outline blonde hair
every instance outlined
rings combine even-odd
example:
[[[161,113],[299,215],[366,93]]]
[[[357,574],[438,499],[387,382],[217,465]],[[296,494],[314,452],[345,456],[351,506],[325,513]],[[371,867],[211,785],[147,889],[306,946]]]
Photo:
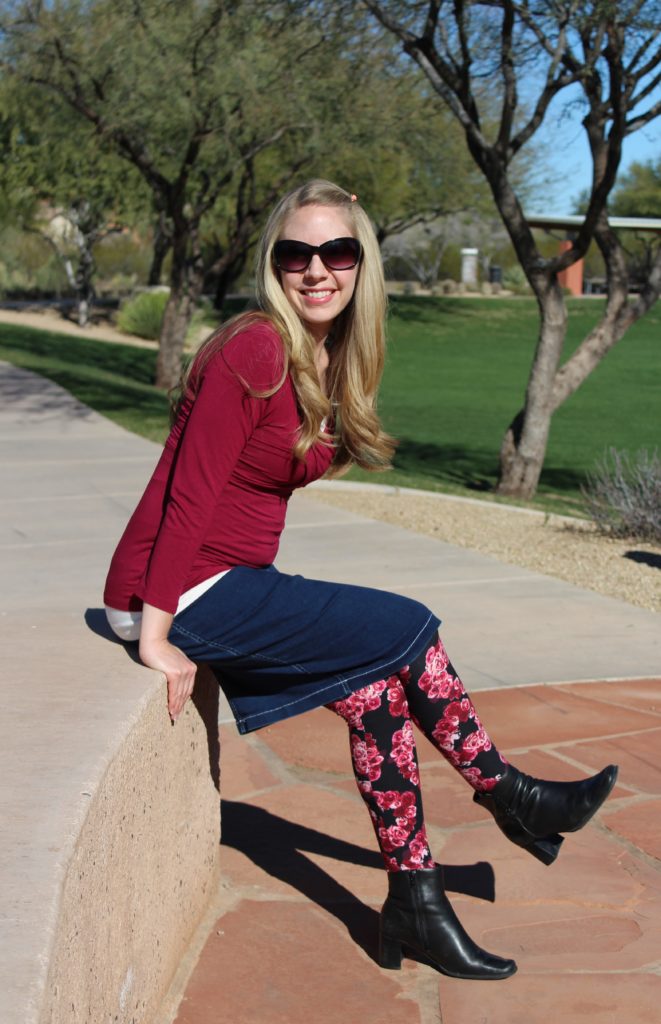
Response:
[[[230,322],[207,342],[194,361],[196,368],[212,353],[256,318],[270,320],[283,341],[284,365],[281,379],[262,397],[275,393],[289,372],[296,393],[302,421],[294,449],[297,458],[303,458],[312,445],[328,435],[320,435],[320,424],[325,417],[333,416],[335,453],[330,473],[334,475],[355,463],[366,469],[379,470],[389,468],[395,443],[382,429],[376,410],[377,393],[383,370],[385,351],[385,284],[379,246],[368,216],[352,195],[328,181],[317,179],[308,182],[285,195],[272,211],[261,237],[256,258],[256,294],[261,313],[244,314]],[[362,251],[353,298],[333,325],[326,376],[328,396],[321,389],[315,363],[315,340],[285,297],[273,259],[273,246],[280,237],[286,220],[299,208],[313,205],[331,207],[340,211],[352,235],[361,242]]]

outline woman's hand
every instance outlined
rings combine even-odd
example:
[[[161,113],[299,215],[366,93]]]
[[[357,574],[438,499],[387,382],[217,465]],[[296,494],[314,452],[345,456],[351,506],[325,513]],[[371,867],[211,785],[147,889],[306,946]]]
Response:
[[[167,681],[168,699],[168,711],[173,722],[177,720],[193,690],[197,666],[180,650],[167,639],[172,620],[172,615],[152,606],[144,605],[139,650],[141,659],[146,666],[164,673]]]

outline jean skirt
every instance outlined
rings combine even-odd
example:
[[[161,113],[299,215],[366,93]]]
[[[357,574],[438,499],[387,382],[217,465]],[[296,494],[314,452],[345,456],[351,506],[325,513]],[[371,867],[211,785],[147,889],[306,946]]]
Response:
[[[209,664],[228,699],[240,733],[250,732],[344,697],[405,667],[420,654],[441,621],[423,605],[412,599],[371,588],[314,580],[279,572],[274,566],[258,569],[241,566],[232,569],[196,600],[175,616],[168,639],[196,662]]]

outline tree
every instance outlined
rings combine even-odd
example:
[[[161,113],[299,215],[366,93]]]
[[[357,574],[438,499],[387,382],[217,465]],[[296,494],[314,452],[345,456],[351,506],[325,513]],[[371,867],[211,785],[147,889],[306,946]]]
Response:
[[[619,177],[610,206],[612,214],[622,216],[631,216],[661,219],[661,156],[656,161],[650,160],[646,162],[632,162],[626,173]]]
[[[461,0],[425,0],[361,0],[366,7],[418,65],[437,94],[462,127],[469,152],[489,184],[493,198],[540,308],[540,327],[523,407],[513,418],[501,445],[498,493],[527,498],[534,496],[543,464],[553,412],[572,395],[609,350],[656,301],[661,290],[661,253],[657,253],[638,297],[629,299],[627,263],[622,243],[608,222],[608,200],[616,182],[624,139],[660,115],[661,103],[653,99],[661,81],[661,4],[656,0],[597,1],[584,3],[579,0]],[[575,101],[578,94],[582,106],[584,126],[592,158],[593,175],[584,221],[569,250],[557,256],[543,256],[536,243],[511,172],[512,161],[533,138],[555,103]],[[607,269],[608,295],[604,315],[569,358],[561,364],[568,314],[557,274],[584,256],[593,238],[599,247]],[[484,117],[485,97],[490,111],[496,99],[501,110],[493,131]]]
[[[375,38],[371,27],[353,11],[336,23],[325,18],[323,44],[315,49],[316,62],[332,69],[308,84],[308,89],[332,92],[333,102],[324,113],[323,134],[305,167],[306,173],[339,181],[358,195],[372,217],[380,243],[418,224],[424,225],[449,212],[493,206],[488,189],[464,148],[460,130],[450,115],[437,104],[427,87],[399,69],[390,69],[383,37]],[[273,198],[272,182],[279,180],[280,164],[293,161],[298,140],[283,141],[279,149],[244,167],[235,196],[210,218],[211,228],[204,238],[208,280],[213,280],[218,309],[229,285],[245,268],[251,247],[257,237],[266,204],[261,197],[268,188],[268,202]],[[352,25],[350,45],[346,42],[347,24]]]
[[[435,102],[435,98],[423,84],[397,67],[389,67],[385,46],[371,38],[369,59],[371,70],[368,78],[354,94],[351,122],[347,126],[342,147],[337,150],[328,167],[329,176],[345,176],[350,168],[352,185],[369,211],[381,246],[391,237],[418,225],[429,224],[448,214],[493,206],[485,184],[466,151],[461,134],[453,118]]]
[[[618,181],[610,206],[612,213],[619,216],[642,217],[661,219],[661,159],[642,163],[634,161]],[[627,252],[631,279],[637,283],[646,281],[652,272],[656,261],[661,251],[661,230],[654,233],[633,230],[621,233],[622,243]]]
[[[202,247],[203,223],[221,200],[237,195],[261,157],[294,136],[298,143],[292,160],[282,162],[260,201],[268,204],[314,152],[319,133],[311,91],[304,88],[321,36],[311,35],[303,21],[289,18],[287,4],[213,0],[202,4],[191,0],[95,0],[85,5],[65,0],[55,6],[32,2],[16,3],[4,24],[4,69],[59,96],[94,128],[97,139],[135,167],[149,188],[160,232],[158,256],[171,249],[170,297],[165,312],[157,366],[157,384],[170,388],[179,379],[186,328],[203,286],[205,271]],[[217,271],[234,258],[236,240],[229,231],[227,250],[219,257]]]
[[[117,154],[140,174],[151,195],[155,224],[152,281],[159,280],[164,257],[171,252],[170,292],[159,347],[157,383],[168,388],[178,380],[186,328],[206,281],[215,280],[219,300],[234,275],[243,268],[263,218],[277,196],[298,177],[340,168],[362,188],[361,170],[369,164],[368,149],[380,132],[386,136],[395,116],[392,102],[386,117],[383,66],[365,57],[364,26],[356,24],[353,42],[346,44],[347,22],[328,17],[320,27],[299,5],[263,0],[182,0],[94,0],[85,4],[64,0],[56,5],[28,2],[13,3],[3,25],[4,69],[62,99],[90,126],[105,152]],[[378,153],[381,172],[377,179],[383,185],[387,166]]]
[[[96,244],[110,235],[144,223],[149,214],[149,196],[139,173],[119,157],[90,123],[80,116],[56,89],[45,90],[33,82],[30,74],[18,76],[16,63],[4,61],[5,74],[0,81],[0,107],[7,136],[3,141],[2,189],[13,222],[23,230],[38,234],[56,255],[77,298],[79,325],[86,326],[95,291],[94,282],[96,267],[94,251]],[[5,9],[3,27],[11,26]],[[33,3],[34,13],[43,5]]]
[[[14,205],[15,217],[23,229],[39,233],[55,252],[77,297],[79,326],[86,326],[93,301],[95,272],[94,247],[102,239],[136,222],[144,213],[146,198],[140,177],[133,168],[100,145],[89,125],[57,98],[14,79],[0,82],[0,106],[6,130],[2,180],[8,203]],[[29,205],[21,200],[29,195]]]

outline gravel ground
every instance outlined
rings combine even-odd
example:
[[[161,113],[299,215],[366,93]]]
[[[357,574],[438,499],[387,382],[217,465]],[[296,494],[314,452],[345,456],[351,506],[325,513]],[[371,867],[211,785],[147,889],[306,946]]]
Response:
[[[590,524],[584,521],[444,495],[428,495],[396,489],[388,493],[379,488],[359,487],[338,482],[310,488],[306,493],[317,500],[369,517],[407,528],[455,545],[466,547],[509,563],[549,575],[653,611],[661,612],[661,546],[634,540],[615,540],[598,535]]]
[[[81,338],[89,338],[93,340],[133,345],[137,347],[154,349],[158,347],[156,342],[147,340],[124,334],[114,327],[112,320],[106,313],[95,311],[91,322],[85,328],[81,328],[76,321],[65,316],[52,307],[40,308],[34,305],[19,310],[0,308],[0,323],[19,325]]]

